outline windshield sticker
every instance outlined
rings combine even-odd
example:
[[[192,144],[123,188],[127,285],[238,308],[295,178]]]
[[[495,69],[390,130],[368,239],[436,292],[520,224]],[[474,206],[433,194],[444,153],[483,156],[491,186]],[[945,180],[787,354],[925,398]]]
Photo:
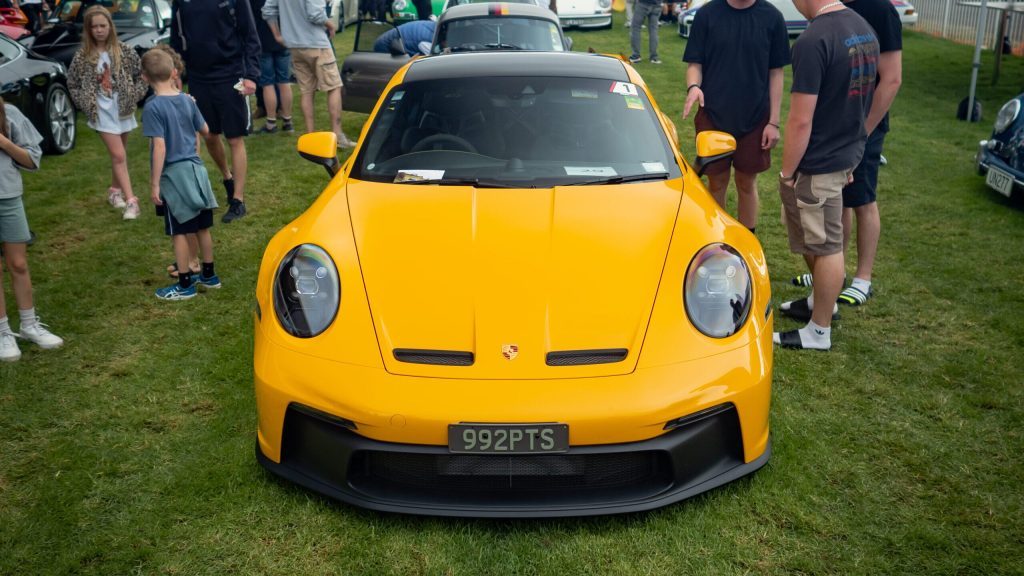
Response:
[[[400,101],[404,96],[404,91],[396,91],[392,96],[390,100],[390,101],[395,102]]]
[[[433,180],[442,180],[445,170],[412,169],[407,170],[398,170],[393,183],[414,182]]]
[[[623,82],[614,82],[609,92],[620,94],[626,96],[638,96],[638,90],[635,84]]]
[[[660,162],[643,162],[642,166],[646,172],[651,173],[659,173],[666,172],[664,165]]]
[[[572,176],[589,176],[606,177],[617,176],[617,172],[611,167],[578,167],[564,166],[567,175]]]
[[[627,109],[641,110],[645,109],[644,105],[642,101],[639,97],[635,96],[624,96],[625,101]]]
[[[571,89],[571,97],[575,98],[598,99],[599,97],[598,93],[592,91],[581,89]]]

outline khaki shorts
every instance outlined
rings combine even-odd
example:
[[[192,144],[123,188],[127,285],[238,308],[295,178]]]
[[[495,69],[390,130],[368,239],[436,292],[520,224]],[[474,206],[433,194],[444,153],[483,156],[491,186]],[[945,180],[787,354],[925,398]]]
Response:
[[[299,48],[291,50],[293,72],[302,93],[307,94],[317,91],[326,92],[342,87],[342,83],[335,55],[332,49],[324,48]]]
[[[791,252],[798,254],[821,256],[836,254],[842,251],[843,234],[842,217],[842,190],[849,180],[852,168],[832,173],[811,175],[797,172],[793,187],[780,182],[780,194],[782,202],[784,223],[787,228]]]

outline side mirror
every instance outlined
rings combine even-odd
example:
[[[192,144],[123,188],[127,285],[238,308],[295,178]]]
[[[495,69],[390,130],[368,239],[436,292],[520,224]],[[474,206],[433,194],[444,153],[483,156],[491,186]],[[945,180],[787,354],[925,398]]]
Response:
[[[389,45],[389,51],[392,56],[402,56],[406,55],[406,53],[403,41],[400,36],[392,40]]]
[[[332,177],[340,170],[340,164],[337,158],[337,135],[332,132],[314,132],[300,136],[297,145],[299,155],[310,161],[323,166]]]
[[[699,176],[703,175],[704,171],[708,165],[714,162],[725,158],[733,154],[736,148],[736,142],[734,137],[727,133],[716,131],[703,131],[697,134],[696,141],[697,156],[695,162],[695,167]]]

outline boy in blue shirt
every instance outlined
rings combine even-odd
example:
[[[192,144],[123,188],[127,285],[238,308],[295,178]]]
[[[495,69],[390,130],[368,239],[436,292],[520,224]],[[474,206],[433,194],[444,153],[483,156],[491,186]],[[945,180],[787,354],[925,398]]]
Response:
[[[195,296],[198,288],[221,288],[221,283],[214,270],[212,237],[209,230],[213,223],[212,210],[217,207],[206,170],[198,154],[196,133],[205,137],[210,132],[194,100],[177,89],[173,81],[176,73],[171,56],[165,50],[151,49],[142,58],[143,77],[155,93],[146,103],[143,115],[143,134],[151,139],[151,199],[165,219],[165,233],[171,236],[179,275],[177,283],[157,290],[156,297],[165,300],[185,300]],[[199,275],[194,275],[189,268],[190,251],[186,234],[195,234],[199,244],[202,267]]]

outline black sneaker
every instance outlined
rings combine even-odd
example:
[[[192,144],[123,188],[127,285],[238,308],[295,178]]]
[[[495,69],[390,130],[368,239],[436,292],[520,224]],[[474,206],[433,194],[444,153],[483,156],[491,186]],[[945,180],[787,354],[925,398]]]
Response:
[[[294,132],[294,128],[292,120],[284,120],[282,124],[281,129],[283,132],[292,133]]]
[[[275,124],[272,128],[268,123],[256,131],[255,134],[259,135],[264,134],[274,134],[278,132],[278,128]]]
[[[230,223],[245,216],[247,212],[244,202],[236,199],[231,199],[227,210],[221,219],[222,223]]]

